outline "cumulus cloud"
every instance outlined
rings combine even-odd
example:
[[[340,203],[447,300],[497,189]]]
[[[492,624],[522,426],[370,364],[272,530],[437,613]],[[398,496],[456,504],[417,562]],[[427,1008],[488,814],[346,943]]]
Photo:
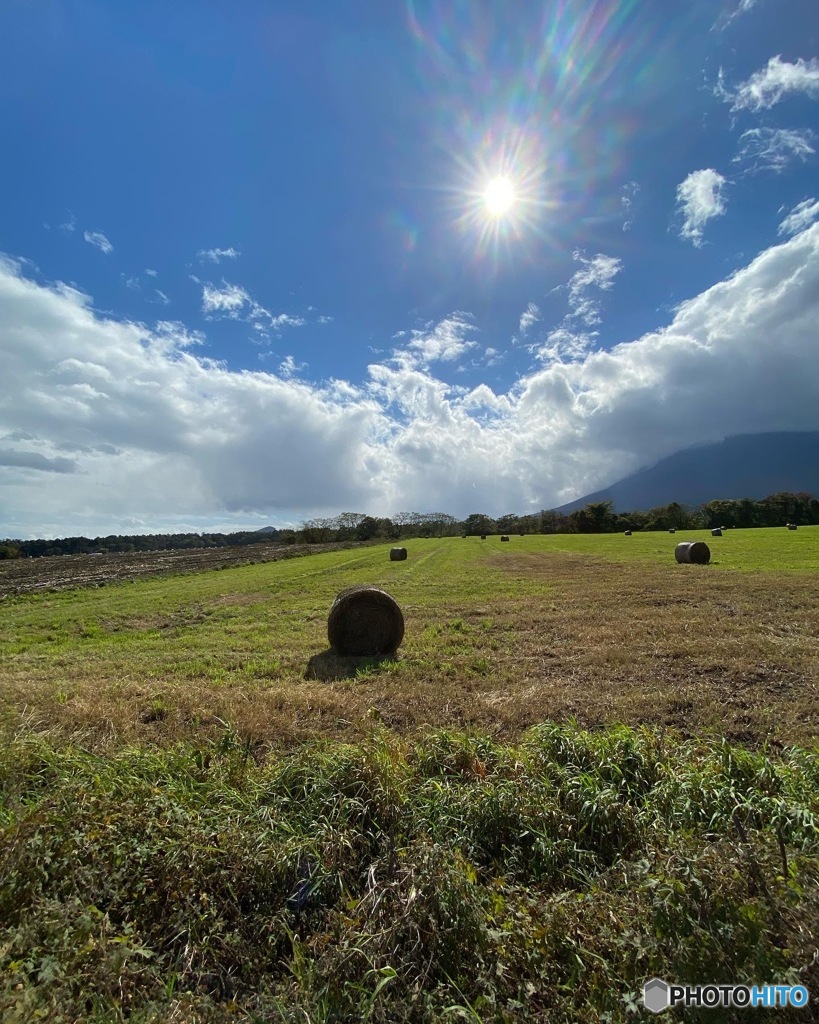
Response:
[[[724,195],[726,178],[713,169],[703,169],[691,173],[677,188],[677,199],[678,209],[683,213],[683,225],[680,232],[680,237],[688,239],[698,248],[703,244],[703,230],[706,223],[713,218],[725,214],[726,206]]]
[[[218,264],[224,259],[236,259],[241,255],[240,251],[232,247],[225,249],[216,248],[205,250],[201,250],[197,253],[197,257],[202,261],[208,261]]]
[[[106,255],[111,253],[114,247],[105,235],[99,231],[95,231],[91,232],[86,230],[83,235],[85,241],[97,248]]]
[[[781,54],[770,58],[767,65],[753,74],[732,93],[720,86],[717,91],[726,99],[732,101],[732,111],[747,110],[756,112],[773,107],[789,94],[803,94],[812,98],[819,98],[819,60],[813,58],[807,61],[801,58],[792,63],[782,60]]]
[[[762,171],[783,172],[792,162],[799,161],[804,162],[815,153],[816,134],[809,129],[804,130],[778,129],[765,127],[747,130],[740,137],[740,148],[733,162],[747,165],[751,173]]]
[[[189,522],[226,523],[262,516],[294,519],[350,507],[385,515],[396,508],[438,509],[461,515],[480,510],[498,514],[558,505],[690,444],[748,432],[819,428],[819,367],[815,358],[815,325],[819,320],[819,223],[760,253],[744,268],[679,306],[665,327],[632,341],[532,370],[503,395],[485,385],[458,389],[436,378],[428,363],[459,350],[476,328],[462,313],[402,339],[407,358],[373,363],[364,382],[330,381],[312,384],[289,376],[286,359],[280,373],[236,372],[202,356],[181,324],[169,323],[155,330],[100,315],[88,297],[64,284],[43,285],[27,277],[21,263],[0,263],[0,347],[4,370],[0,383],[0,484],[4,497],[0,536],[109,532],[136,520],[156,531],[185,516]]]
[[[794,207],[779,225],[778,232],[781,235],[785,234],[790,235],[795,234],[803,230],[819,218],[819,201],[811,198],[802,201]]]

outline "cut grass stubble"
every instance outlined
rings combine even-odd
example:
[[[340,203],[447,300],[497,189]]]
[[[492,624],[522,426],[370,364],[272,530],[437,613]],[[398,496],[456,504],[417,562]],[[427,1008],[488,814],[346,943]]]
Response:
[[[314,737],[353,739],[367,735],[373,715],[403,735],[428,727],[477,728],[509,741],[538,721],[574,719],[590,727],[618,721],[671,726],[689,735],[707,730],[745,742],[814,743],[819,732],[819,607],[815,597],[815,575],[792,570],[747,572],[725,567],[725,547],[716,551],[711,566],[676,565],[671,541],[654,535],[637,537],[517,538],[510,545],[467,539],[409,543],[410,560],[391,564],[386,546],[213,573],[7,600],[2,606],[0,706],[8,726],[82,738],[93,749],[110,749],[124,743],[167,743],[198,738],[228,721],[258,748],[286,747]],[[406,636],[396,658],[335,678],[305,678],[311,660],[326,647],[326,613],[339,590],[362,581],[382,586],[398,600],[406,619]],[[819,529],[782,534],[788,542],[800,537],[807,560],[819,542]],[[733,545],[735,533],[718,540]]]

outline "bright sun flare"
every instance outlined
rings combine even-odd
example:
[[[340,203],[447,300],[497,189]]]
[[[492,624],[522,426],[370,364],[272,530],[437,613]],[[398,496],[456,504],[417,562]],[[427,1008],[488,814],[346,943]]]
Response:
[[[514,203],[516,198],[514,185],[508,177],[497,177],[488,184],[483,196],[488,212],[495,217],[501,216],[507,212]]]

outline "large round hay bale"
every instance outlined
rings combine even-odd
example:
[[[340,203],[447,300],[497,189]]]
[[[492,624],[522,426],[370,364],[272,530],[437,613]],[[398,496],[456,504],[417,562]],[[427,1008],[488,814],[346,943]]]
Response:
[[[797,524],[793,523],[788,523],[787,526],[788,530],[796,530],[797,528]]]
[[[676,545],[675,552],[676,562],[681,563],[707,564],[710,560],[710,550],[707,544],[699,542],[682,542]]]
[[[629,529],[629,530],[624,531],[624,535],[627,536],[632,536],[632,530]]]
[[[404,619],[399,605],[387,592],[373,585],[364,584],[348,588],[338,594],[330,610],[328,618],[328,637],[330,645],[340,656],[379,656],[393,653],[399,647],[404,635]]]
[[[390,551],[390,561],[407,560],[407,549],[403,547],[393,547]]]
[[[711,530],[711,535],[714,537],[721,537],[722,535],[722,528],[715,528]]]
[[[503,542],[509,542],[511,538],[507,535],[502,535],[500,539]]]
[[[487,539],[487,535],[486,534],[482,534],[480,539],[483,541],[484,541]]]

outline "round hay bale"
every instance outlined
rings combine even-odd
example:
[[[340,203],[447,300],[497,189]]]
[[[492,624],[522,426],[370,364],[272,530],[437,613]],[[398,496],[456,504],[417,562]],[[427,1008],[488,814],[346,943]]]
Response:
[[[790,530],[796,530],[797,528],[797,524],[793,523],[788,523],[787,525],[787,529]]]
[[[669,534],[674,534],[676,533],[676,529],[675,528],[671,528],[668,530]]]
[[[484,541],[487,539],[487,535],[486,534],[482,534],[480,539],[483,541]]]
[[[678,563],[708,564],[710,560],[710,548],[703,542],[682,542],[676,545],[675,552],[675,558]]]
[[[393,547],[390,551],[390,561],[407,560],[407,549],[402,547]]]
[[[715,528],[711,530],[711,535],[714,537],[718,537],[722,536],[722,528]]]
[[[399,605],[388,593],[373,585],[364,584],[348,588],[339,593],[330,610],[328,618],[328,637],[330,645],[337,654],[344,656],[379,656],[393,653],[399,647],[404,635],[404,619]]]
[[[509,542],[511,538],[507,535],[502,535],[500,539],[503,542]]]
[[[625,536],[632,536],[632,530],[628,530],[624,531],[624,533]]]

